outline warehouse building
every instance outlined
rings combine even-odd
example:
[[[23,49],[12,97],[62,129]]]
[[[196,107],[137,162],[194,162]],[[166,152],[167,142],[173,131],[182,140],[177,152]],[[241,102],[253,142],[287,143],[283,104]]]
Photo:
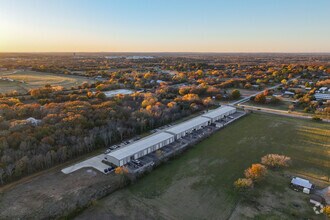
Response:
[[[187,121],[174,126],[164,131],[166,132],[174,135],[176,140],[181,138],[190,133],[193,131],[201,129],[206,126],[211,124],[211,120],[208,118],[203,117],[199,116],[200,117],[197,117]]]
[[[122,166],[133,160],[137,159],[157,150],[181,138],[194,131],[199,130],[215,122],[224,117],[236,112],[236,108],[228,106],[224,106],[208,112],[202,115],[181,123],[173,126],[163,131],[140,140],[132,143],[119,149],[106,154],[106,160],[117,166]]]
[[[236,108],[228,106],[223,106],[211,111],[202,115],[201,117],[203,117],[211,119],[212,124],[213,123],[219,120],[236,112]]]
[[[127,163],[131,161],[139,158],[159,149],[173,142],[174,142],[174,136],[171,134],[165,132],[161,132],[156,134],[155,134],[135,142],[124,147],[109,153],[106,156],[106,160],[116,165],[117,166],[122,166]]]

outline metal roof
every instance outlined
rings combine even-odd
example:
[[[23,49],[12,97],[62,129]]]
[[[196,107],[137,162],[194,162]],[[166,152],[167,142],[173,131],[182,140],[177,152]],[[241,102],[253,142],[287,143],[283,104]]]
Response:
[[[165,132],[160,132],[142,139],[138,141],[134,142],[119,149],[111,152],[107,154],[107,155],[115,158],[119,160],[123,159],[130,156],[134,155],[134,154],[146,149],[163,141],[170,139],[170,138],[174,136],[170,134]]]
[[[168,129],[165,131],[170,132],[176,134],[178,134],[188,130],[196,126],[200,125],[209,121],[210,121],[210,119],[199,116],[197,117],[192,119],[185,122],[183,122]]]
[[[308,180],[297,177],[293,178],[291,182],[292,184],[304,187],[310,189],[312,188],[312,185]]]
[[[316,93],[314,95],[316,99],[323,99],[330,100],[330,94]]]
[[[214,118],[224,114],[230,111],[235,110],[235,108],[228,106],[224,106],[220,107],[214,110],[210,111],[209,112],[202,115],[203,116],[211,118]]]

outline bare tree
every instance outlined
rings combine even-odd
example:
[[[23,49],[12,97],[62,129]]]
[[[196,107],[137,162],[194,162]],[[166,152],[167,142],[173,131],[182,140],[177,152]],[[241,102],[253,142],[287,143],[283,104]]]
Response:
[[[7,164],[6,170],[6,174],[10,177],[12,177],[14,171],[15,165],[13,164],[9,164],[8,166]]]
[[[0,168],[0,183],[3,184],[4,184],[3,178],[5,173],[6,172],[2,169],[4,168]]]

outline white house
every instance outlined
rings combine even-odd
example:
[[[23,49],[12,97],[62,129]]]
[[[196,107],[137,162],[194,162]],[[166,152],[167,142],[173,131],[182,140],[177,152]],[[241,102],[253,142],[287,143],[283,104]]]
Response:
[[[41,122],[41,120],[33,118],[34,117],[29,117],[31,118],[27,118],[26,121],[26,122],[31,124],[32,125],[36,126],[40,124]]]
[[[326,87],[321,87],[319,90],[319,92],[324,93],[328,91],[328,88]]]

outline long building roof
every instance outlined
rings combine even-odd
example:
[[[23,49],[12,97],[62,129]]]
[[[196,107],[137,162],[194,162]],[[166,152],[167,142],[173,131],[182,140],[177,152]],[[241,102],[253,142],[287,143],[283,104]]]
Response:
[[[308,180],[297,177],[296,177],[292,179],[291,183],[297,185],[310,189],[312,188],[312,185]]]
[[[230,111],[235,109],[235,108],[228,106],[224,106],[220,107],[214,110],[210,111],[209,112],[202,115],[202,116],[206,117],[213,118],[217,117]]]
[[[185,122],[183,122],[168,129],[166,131],[174,134],[178,134],[185,131],[190,129],[194,127],[209,121],[211,120],[200,116],[197,117],[192,119]]]
[[[323,99],[330,100],[330,94],[316,93],[314,95],[316,99]]]
[[[170,138],[174,136],[170,134],[165,132],[160,132],[137,141],[130,144],[117,150],[111,152],[107,154],[107,155],[115,158],[119,160],[123,159],[130,156],[134,155],[134,154],[146,149],[163,141],[170,139]]]

